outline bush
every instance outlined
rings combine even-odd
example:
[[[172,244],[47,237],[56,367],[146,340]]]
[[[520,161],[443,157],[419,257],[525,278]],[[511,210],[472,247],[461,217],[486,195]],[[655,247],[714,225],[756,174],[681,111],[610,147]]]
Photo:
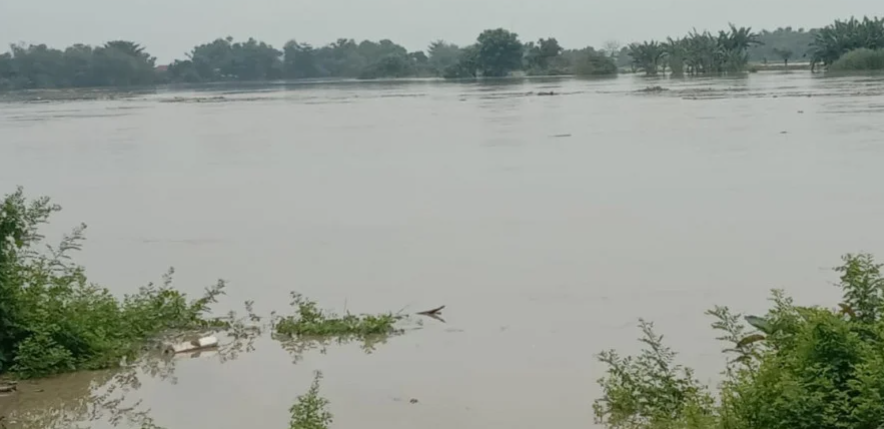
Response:
[[[880,272],[882,265],[875,263],[870,255],[846,255],[842,266],[835,269],[841,274],[842,302],[837,310],[818,307],[799,307],[780,291],[773,292],[773,308],[763,317],[734,315],[725,307],[717,307],[707,313],[717,318],[712,327],[725,334],[718,338],[732,344],[724,351],[735,358],[727,362],[717,401],[713,401],[687,370],[673,364],[674,354],[664,347],[647,324],[642,324],[648,349],[637,358],[620,358],[612,352],[603,353],[599,358],[609,366],[608,376],[601,380],[604,396],[596,402],[595,413],[598,420],[616,428],[654,429],[661,428],[692,428],[753,429],[778,428],[811,429],[853,429],[880,428],[884,422],[884,280]],[[741,324],[744,318],[751,328]]]
[[[296,401],[289,410],[291,414],[290,425],[290,429],[327,429],[333,423],[333,415],[327,409],[329,401],[320,395],[319,389],[322,376],[322,372],[316,371],[314,374],[314,379],[307,393],[298,397]]]
[[[829,66],[828,70],[835,71],[867,71],[884,70],[884,49],[878,49],[874,50],[865,48],[861,48],[855,50],[849,51]]]
[[[88,282],[84,269],[72,263],[70,253],[79,250],[84,239],[85,224],[75,228],[71,234],[64,237],[59,246],[40,253],[44,245],[39,229],[61,207],[51,204],[47,197],[27,202],[20,187],[16,192],[5,197],[0,208],[0,373],[12,371],[21,377],[33,377],[83,369],[100,369],[118,366],[124,358],[132,359],[139,353],[147,341],[169,331],[197,329],[224,325],[219,320],[205,318],[209,306],[224,289],[223,281],[210,288],[203,298],[191,301],[182,293],[171,288],[172,270],[167,274],[161,286],[149,285],[141,288],[137,293],[118,300],[106,289]]]
[[[589,52],[582,58],[577,61],[574,68],[574,73],[579,76],[607,76],[617,74],[618,69],[614,60],[603,53],[597,52]]]

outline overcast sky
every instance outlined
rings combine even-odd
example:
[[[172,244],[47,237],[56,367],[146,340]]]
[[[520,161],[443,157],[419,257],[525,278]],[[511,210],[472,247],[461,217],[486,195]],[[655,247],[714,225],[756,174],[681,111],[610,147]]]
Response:
[[[251,36],[280,47],[289,39],[321,45],[340,37],[377,40],[388,37],[412,50],[424,49],[431,40],[442,39],[460,44],[470,43],[482,29],[503,27],[519,33],[523,40],[554,36],[566,47],[600,46],[609,39],[625,43],[646,39],[682,35],[692,28],[717,30],[732,22],[738,25],[772,29],[779,26],[808,27],[822,26],[838,18],[884,13],[884,0],[537,0],[156,0],[0,0],[0,44],[6,46],[11,43],[44,43],[59,47],[78,42],[97,44],[113,39],[125,39],[141,43],[162,63],[181,57],[194,45],[229,35],[239,39]]]

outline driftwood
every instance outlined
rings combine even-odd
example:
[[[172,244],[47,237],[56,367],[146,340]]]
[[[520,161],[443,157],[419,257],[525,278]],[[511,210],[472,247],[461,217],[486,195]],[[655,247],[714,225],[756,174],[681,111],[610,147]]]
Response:
[[[445,320],[441,316],[441,311],[446,307],[443,304],[442,306],[429,310],[416,313],[418,315],[427,316],[445,323]]]

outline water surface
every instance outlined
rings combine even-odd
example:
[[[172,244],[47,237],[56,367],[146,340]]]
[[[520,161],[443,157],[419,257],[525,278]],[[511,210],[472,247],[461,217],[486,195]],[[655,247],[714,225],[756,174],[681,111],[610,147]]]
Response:
[[[784,288],[801,303],[835,305],[830,269],[844,252],[869,251],[884,256],[884,236],[879,232],[884,213],[884,77],[823,78],[805,73],[762,73],[739,78],[713,79],[520,80],[466,84],[423,81],[292,85],[133,94],[110,100],[0,103],[0,182],[7,193],[22,184],[29,195],[47,194],[65,207],[51,227],[56,234],[82,221],[89,224],[87,248],[80,256],[93,280],[122,295],[176,267],[178,286],[195,295],[220,277],[231,283],[219,310],[240,309],[242,301],[255,300],[257,311],[285,310],[289,291],[297,290],[328,307],[358,312],[419,311],[445,304],[447,325],[428,320],[422,328],[379,345],[368,355],[358,342],[292,354],[267,337],[257,340],[254,351],[224,362],[212,356],[176,362],[174,377],[142,374],[136,387],[115,389],[166,428],[286,428],[289,405],[308,388],[314,369],[325,372],[324,389],[339,428],[486,428],[591,427],[591,402],[600,394],[595,382],[604,372],[593,356],[605,348],[636,351],[637,318],[651,319],[703,380],[714,380],[724,361],[703,310],[722,303],[739,311],[762,312],[770,288]],[[24,388],[18,397],[0,399],[3,412],[30,416],[9,427],[47,427],[32,412],[48,418],[62,410],[75,421],[91,419],[80,402],[115,385],[111,373],[71,375]],[[101,412],[91,426],[109,427],[113,412]],[[666,91],[640,92],[655,85]]]

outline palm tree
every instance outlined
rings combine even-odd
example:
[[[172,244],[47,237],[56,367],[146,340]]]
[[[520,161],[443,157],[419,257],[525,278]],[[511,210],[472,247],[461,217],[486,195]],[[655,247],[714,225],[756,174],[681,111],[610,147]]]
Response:
[[[664,52],[661,45],[657,41],[646,42],[640,44],[636,43],[629,45],[628,54],[632,59],[633,65],[637,68],[642,70],[648,75],[656,75],[658,72],[658,68],[660,61],[664,55]]]
[[[667,64],[673,75],[682,75],[684,71],[687,52],[685,39],[673,39],[669,36],[666,42],[661,44],[665,59],[664,68]]]

